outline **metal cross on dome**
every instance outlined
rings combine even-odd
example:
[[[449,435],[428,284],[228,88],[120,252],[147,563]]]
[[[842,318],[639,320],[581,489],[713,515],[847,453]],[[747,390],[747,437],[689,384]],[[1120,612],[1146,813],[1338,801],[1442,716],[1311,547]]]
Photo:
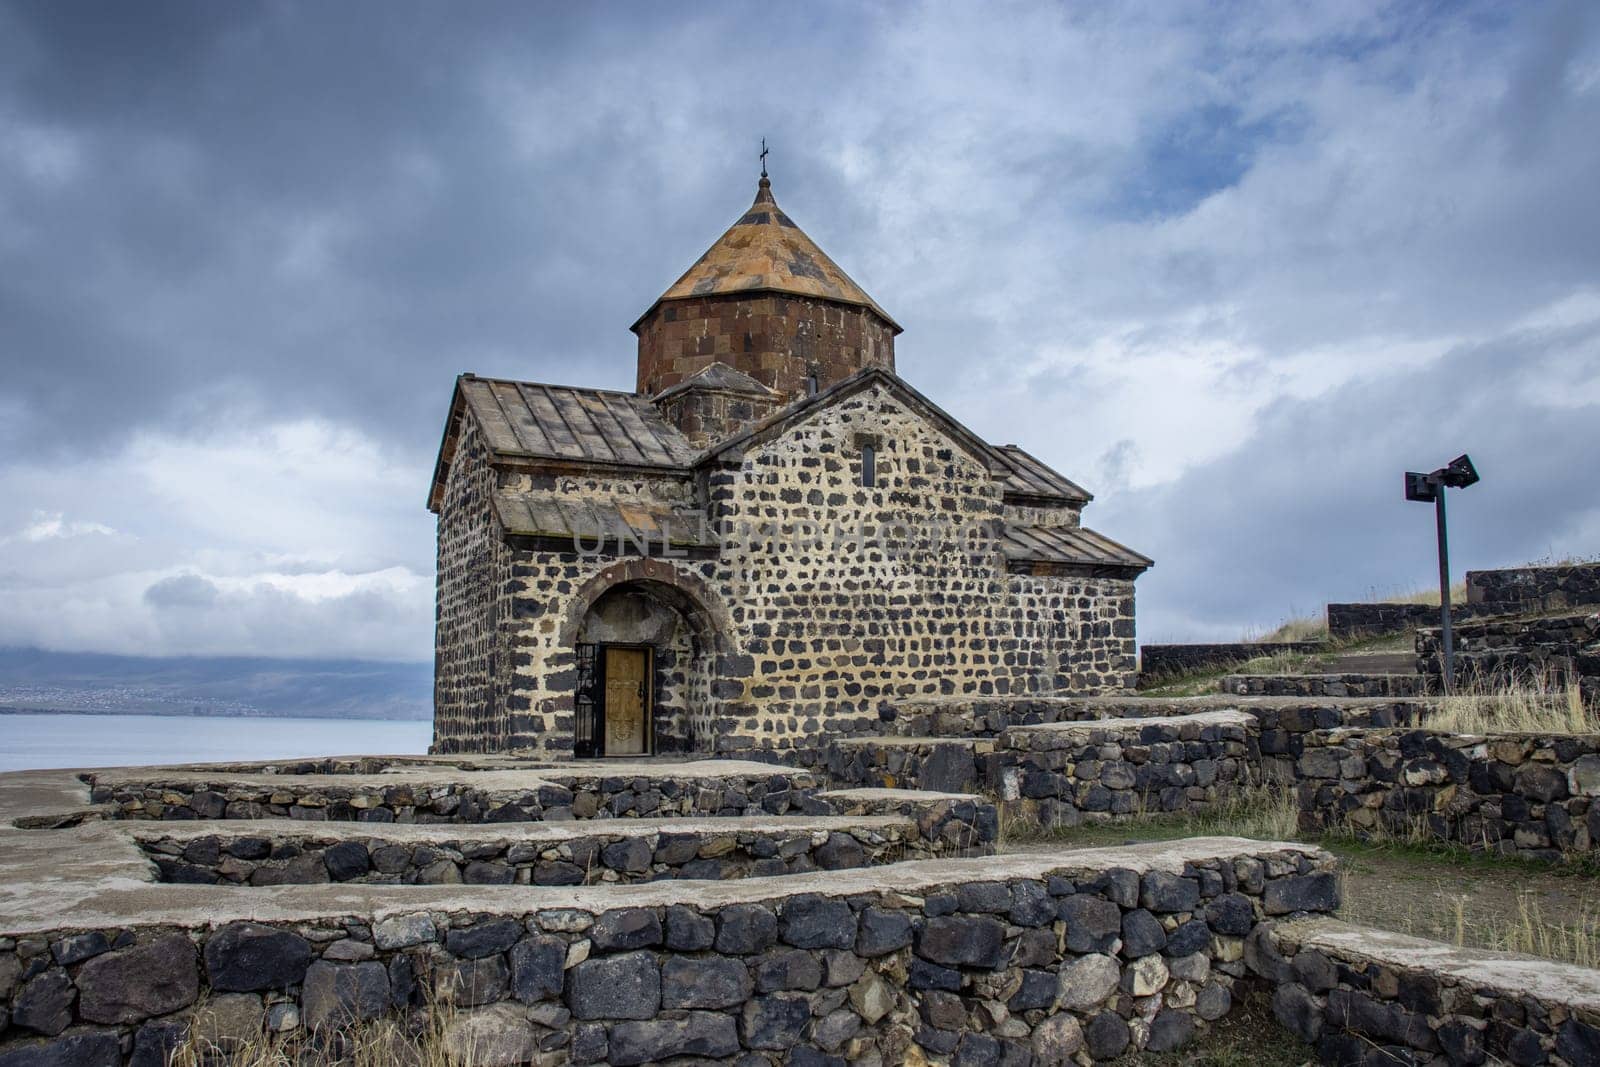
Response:
[[[766,178],[768,175],[766,165],[766,158],[769,152],[764,136],[761,141],[761,146],[760,159],[762,167],[761,172],[761,177]]]

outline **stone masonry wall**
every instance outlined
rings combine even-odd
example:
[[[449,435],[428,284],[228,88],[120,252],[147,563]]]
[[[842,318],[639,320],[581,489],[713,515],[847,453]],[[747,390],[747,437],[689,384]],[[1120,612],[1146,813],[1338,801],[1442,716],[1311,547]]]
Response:
[[[717,740],[725,749],[802,749],[818,755],[823,734],[876,732],[883,707],[892,700],[955,693],[1093,692],[1126,686],[1132,663],[1133,582],[1085,578],[1029,578],[1007,575],[995,544],[981,532],[1001,516],[1000,488],[985,466],[899,404],[887,390],[877,386],[847,398],[744,457],[740,468],[711,476],[712,509],[740,530],[838,530],[865,535],[863,544],[800,546],[790,538],[751,537],[726,543],[717,564],[751,667]],[[860,486],[858,437],[865,434],[877,441],[877,485]]]
[[[1329,637],[1336,640],[1400,633],[1440,623],[1440,609],[1437,605],[1374,603],[1356,603],[1342,604],[1330,603],[1325,607]],[[1458,621],[1495,616],[1522,609],[1514,605],[1478,604],[1452,604],[1452,620]]]
[[[1293,769],[1302,823],[1308,829],[1351,829],[1360,834],[1381,830],[1403,836],[1420,827],[1434,838],[1500,854],[1550,861],[1578,858],[1600,859],[1600,736],[1498,736],[1487,738],[1419,731],[1330,730],[1307,733]]]
[[[1519,610],[1521,605],[1537,600],[1545,611],[1600,602],[1600,562],[1562,566],[1514,568],[1466,572],[1467,599],[1470,605],[1506,605]]]
[[[350,821],[368,823],[480,823],[681,816],[736,816],[787,813],[828,814],[827,806],[816,798],[819,783],[807,771],[774,769],[770,776],[675,780],[661,775],[645,778],[570,775],[525,786],[476,784],[466,779],[420,785],[404,782],[384,786],[292,775],[283,779],[193,775],[102,782],[91,777],[91,799],[96,804],[112,805],[112,818],[169,820],[286,818],[304,821]]]
[[[1273,1010],[1280,1022],[1317,1049],[1320,1062],[1338,1065],[1397,1064],[1500,1064],[1578,1067],[1600,1063],[1600,1012],[1594,1008],[1594,971],[1541,960],[1459,948],[1417,938],[1352,927],[1324,918],[1257,927],[1246,952],[1252,971],[1273,985]]]
[[[510,731],[504,715],[507,673],[512,669],[496,639],[504,602],[499,597],[508,551],[498,537],[491,503],[495,480],[479,430],[470,418],[465,421],[448,476],[438,522],[435,673],[434,694],[434,747],[440,751],[452,751],[461,738],[476,738],[483,749],[507,745]]]
[[[1243,696],[1343,697],[1414,697],[1426,695],[1426,680],[1420,675],[1378,674],[1347,674],[1309,675],[1229,675],[1219,680],[1220,692]]]
[[[1559,687],[1569,679],[1577,682],[1585,699],[1592,705],[1600,705],[1600,612],[1478,622],[1454,628],[1455,667],[1457,684],[1493,687],[1507,684],[1536,685],[1548,682]],[[1418,630],[1416,641],[1419,671],[1437,688],[1443,676],[1440,630]]]
[[[1082,822],[1143,813],[1204,812],[1257,779],[1259,762],[1253,718],[1237,712],[1208,712],[1186,717],[1018,727],[1002,733],[985,772],[1009,813],[1046,826],[1075,826]]]
[[[958,854],[921,838],[915,820],[879,820],[836,829],[820,828],[810,820],[798,820],[795,829],[776,827],[718,829],[694,824],[642,833],[598,832],[541,839],[537,836],[483,837],[413,843],[379,836],[355,837],[344,834],[157,836],[139,838],[140,846],[157,866],[163,882],[259,886],[340,882],[395,885],[575,885],[643,882],[674,878],[722,880],[841,869]]]
[[[1137,870],[1091,853],[1048,874],[986,874],[972,867],[906,893],[860,881],[837,893],[746,881],[766,891],[667,898],[642,886],[627,906],[601,888],[560,905],[549,890],[525,890],[520,907],[505,899],[487,914],[449,905],[293,921],[229,921],[187,929],[123,926],[0,937],[0,1064],[72,1064],[90,1067],[161,1062],[193,1023],[201,1036],[229,1043],[268,1031],[288,1037],[333,1033],[344,1026],[438,1003],[455,1009],[445,1042],[459,1054],[474,1047],[479,1062],[631,1065],[683,1057],[752,1067],[898,1064],[929,1058],[961,1064],[1105,1062],[1132,1050],[1167,1051],[1181,1046],[1228,1012],[1234,983],[1247,974],[1244,941],[1269,917],[1334,909],[1339,897],[1331,858],[1322,852],[1256,848]]]
[[[1239,642],[1234,643],[1145,645],[1139,648],[1141,681],[1230,666],[1256,658],[1284,653],[1316,653],[1326,650],[1322,642]]]

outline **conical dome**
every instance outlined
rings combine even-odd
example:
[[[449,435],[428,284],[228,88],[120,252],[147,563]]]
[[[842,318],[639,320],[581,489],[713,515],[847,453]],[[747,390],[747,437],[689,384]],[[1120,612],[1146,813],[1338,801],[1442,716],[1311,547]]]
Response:
[[[902,329],[777,206],[768,177],[762,176],[754,203],[631,327],[639,337],[638,392],[655,397],[719,361],[788,398],[825,388],[870,365],[894,370],[894,338]]]
[[[902,331],[892,318],[779,208],[771,191],[770,179],[762,176],[753,205],[657,301],[651,310],[664,301],[710,296],[764,291],[797,295],[863,307],[875,313],[897,333]]]

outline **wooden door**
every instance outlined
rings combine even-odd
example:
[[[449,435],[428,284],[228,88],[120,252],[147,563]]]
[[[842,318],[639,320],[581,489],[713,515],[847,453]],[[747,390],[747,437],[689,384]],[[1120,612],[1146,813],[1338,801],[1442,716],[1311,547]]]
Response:
[[[649,649],[611,646],[605,649],[605,754],[609,756],[645,754],[648,750],[649,666]]]

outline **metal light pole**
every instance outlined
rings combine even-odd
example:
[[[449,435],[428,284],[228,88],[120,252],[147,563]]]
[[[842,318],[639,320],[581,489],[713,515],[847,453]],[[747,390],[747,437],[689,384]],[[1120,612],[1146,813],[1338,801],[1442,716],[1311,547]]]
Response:
[[[1451,618],[1450,579],[1445,492],[1446,487],[1463,488],[1479,482],[1479,477],[1469,457],[1463,454],[1444,467],[1427,474],[1405,472],[1405,498],[1417,502],[1435,503],[1441,603],[1442,686],[1446,694],[1454,689],[1454,654]]]

